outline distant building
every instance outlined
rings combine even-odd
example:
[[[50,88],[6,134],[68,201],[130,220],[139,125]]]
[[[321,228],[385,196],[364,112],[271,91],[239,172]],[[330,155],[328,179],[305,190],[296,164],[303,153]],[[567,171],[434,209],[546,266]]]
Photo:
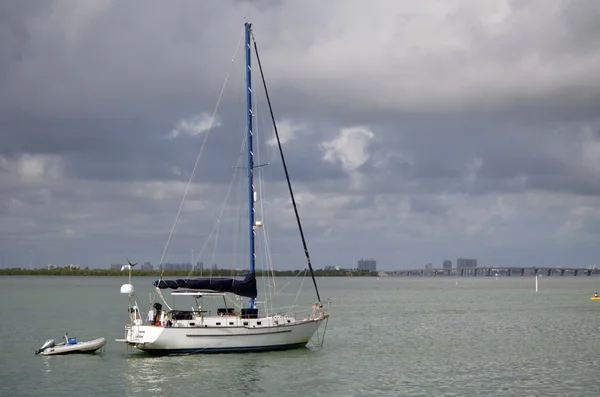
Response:
[[[204,263],[200,261],[201,262],[197,262],[194,267],[194,270],[204,270]]]
[[[360,271],[366,271],[373,272],[377,271],[376,266],[376,260],[372,259],[359,259],[357,263],[357,269]]]
[[[432,269],[433,267],[432,263],[428,263],[425,265],[425,269],[428,270]]]
[[[188,271],[192,270],[192,267],[191,263],[166,263],[160,265],[159,269],[164,270],[188,270]]]
[[[457,260],[457,268],[472,268],[477,267],[477,259],[470,259],[460,258],[458,259]]]
[[[450,260],[444,260],[443,263],[443,269],[451,269],[452,267],[452,261]]]
[[[141,265],[140,269],[143,270],[153,270],[153,267],[151,263],[149,262],[145,262],[145,263]]]
[[[120,270],[123,265],[121,264],[111,264],[110,269],[113,270]]]

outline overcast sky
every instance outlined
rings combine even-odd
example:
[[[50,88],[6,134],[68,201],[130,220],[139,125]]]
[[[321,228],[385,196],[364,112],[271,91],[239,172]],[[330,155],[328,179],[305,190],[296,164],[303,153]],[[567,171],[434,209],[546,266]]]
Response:
[[[28,0],[0,2],[0,255],[3,267],[39,267],[48,264],[105,267],[125,260],[159,262],[227,73],[231,73],[166,261],[190,261],[191,249],[199,254],[215,224],[223,206],[244,133],[243,49],[236,51],[245,19],[252,21],[284,145],[314,266],[351,266],[358,258],[375,258],[380,269],[420,268],[430,261],[440,267],[443,259],[477,258],[480,264],[502,264],[586,266],[600,262],[600,8],[597,0],[543,0],[301,1],[255,0],[172,1]],[[262,160],[272,164],[257,171],[265,180],[263,204],[275,266],[279,269],[302,268],[305,262],[275,148],[262,90],[255,88]],[[221,232],[215,262],[227,269],[237,233]],[[202,261],[212,263],[212,242],[203,252]],[[230,199],[237,199],[239,188],[236,181]]]

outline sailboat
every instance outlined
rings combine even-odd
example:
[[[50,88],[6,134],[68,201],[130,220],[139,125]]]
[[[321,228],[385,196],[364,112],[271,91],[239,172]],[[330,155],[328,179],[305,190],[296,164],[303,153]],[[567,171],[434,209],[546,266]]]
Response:
[[[244,23],[245,47],[245,79],[247,120],[245,132],[247,165],[248,247],[249,271],[244,278],[219,278],[207,277],[170,280],[161,277],[153,282],[157,296],[161,297],[163,304],[155,300],[144,316],[131,280],[132,265],[128,267],[129,275],[128,283],[121,286],[121,293],[129,295],[129,321],[125,328],[125,338],[116,340],[151,354],[188,354],[282,350],[305,347],[323,324],[325,329],[329,316],[320,296],[296,204],[271,105],[256,43],[250,23]],[[303,246],[304,254],[316,293],[317,301],[307,306],[305,316],[298,316],[288,311],[283,313],[260,311],[255,267],[256,263],[255,242],[256,231],[263,226],[261,221],[255,220],[255,204],[257,193],[254,183],[254,169],[258,167],[254,162],[253,143],[253,133],[252,48],[255,54],[267,100],[290,196]],[[176,310],[170,307],[163,296],[163,291],[193,300],[191,310]],[[247,304],[238,311],[235,306],[227,303],[238,301],[248,297]],[[217,301],[216,313],[207,309],[208,303]]]

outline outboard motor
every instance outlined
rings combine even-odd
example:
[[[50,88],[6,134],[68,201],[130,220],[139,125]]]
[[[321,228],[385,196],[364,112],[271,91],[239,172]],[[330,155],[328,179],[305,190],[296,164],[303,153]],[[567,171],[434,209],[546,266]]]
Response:
[[[52,339],[50,339],[46,341],[41,348],[35,351],[35,353],[36,355],[44,351],[45,349],[50,348],[55,346],[55,341]]]

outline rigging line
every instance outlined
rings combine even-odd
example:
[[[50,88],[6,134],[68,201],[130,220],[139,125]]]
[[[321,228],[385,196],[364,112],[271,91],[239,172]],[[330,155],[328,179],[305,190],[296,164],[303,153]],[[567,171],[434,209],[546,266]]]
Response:
[[[265,247],[265,252],[266,268],[264,274],[266,274],[265,281],[265,285],[268,286],[268,298],[269,309],[271,313],[274,313],[273,302],[273,296],[277,290],[277,280],[275,276],[275,272],[273,256],[271,249],[269,234],[270,224],[267,219],[263,219],[262,231]],[[261,213],[264,218],[268,217],[265,207],[266,200],[267,184],[265,173],[268,173],[271,178],[272,178],[271,168],[260,171],[259,176],[259,188]],[[264,119],[264,114],[261,102],[257,101],[257,125],[260,121],[260,125],[267,125]],[[264,139],[264,133],[260,136]],[[267,150],[269,156],[272,154]],[[265,302],[265,307],[268,305]]]
[[[272,304],[272,298],[274,291],[275,293],[276,285],[275,278],[273,272],[269,278],[269,268],[272,269],[272,259],[271,252],[269,247],[269,243],[268,234],[266,227],[265,228],[266,222],[263,225],[263,235],[265,247],[266,265],[267,268],[265,272],[267,275],[265,283],[265,286],[268,287],[268,298],[270,298],[271,306]],[[269,310],[272,312],[272,306]]]
[[[158,294],[163,302],[167,307],[169,310],[173,310],[169,304],[167,302],[159,288],[157,287],[156,289]]]
[[[267,226],[265,222],[263,225],[263,234],[266,247],[266,251],[267,269],[266,273],[269,274],[270,272],[270,278],[271,282],[269,283],[270,289],[269,293],[271,297],[275,293],[277,289],[277,284],[273,264],[273,260],[272,253],[270,249],[268,230],[271,226]]]
[[[264,272],[266,275],[266,279],[265,284],[268,285],[268,296],[270,299],[271,309],[270,307],[271,312],[273,311],[272,304],[272,299],[273,295],[276,291],[276,285],[277,287],[275,276],[273,270],[273,264],[272,253],[270,249],[270,246],[268,234],[268,230],[265,223],[263,226],[263,235],[265,247],[266,265],[266,271]]]
[[[260,263],[263,270],[261,273],[261,277],[263,280],[263,290],[264,296],[268,298],[270,295],[271,291],[268,272],[264,271],[268,263],[268,247],[266,238],[262,239],[258,238],[259,252],[261,252]],[[261,150],[262,136],[262,108],[256,100],[255,105],[256,113],[254,130],[255,134],[256,152],[256,159],[258,164],[262,164]],[[265,186],[263,172],[259,171],[256,179],[257,181],[259,205],[260,210],[259,215],[263,223],[261,229],[260,234],[265,238],[265,226],[267,218],[264,209],[264,205],[265,201],[264,196]],[[255,79],[252,82],[252,91],[257,92],[255,85]],[[268,312],[268,308],[264,304],[266,312]]]
[[[266,271],[263,274],[263,279],[265,279],[265,288],[267,291],[266,293],[270,298],[276,289],[276,281],[274,273],[272,254],[270,248],[268,233],[268,226],[267,215],[265,209],[266,183],[264,174],[267,170],[261,170],[258,178],[260,201],[260,209],[263,222],[262,231],[264,242],[264,246],[265,262],[264,266]],[[257,112],[256,123],[262,125],[264,124],[264,115],[262,107],[258,101],[256,103]],[[260,160],[261,156],[260,145],[257,145],[257,155]],[[262,134],[257,134],[257,139],[259,135],[262,139]],[[261,131],[258,127],[256,131]]]
[[[213,267],[215,263],[216,265],[216,258],[218,247],[218,243],[220,230],[221,220],[221,216],[219,216],[219,217],[216,224],[216,229],[213,246],[213,252],[212,259]],[[224,204],[226,201],[225,199]]]
[[[298,271],[293,277],[293,279],[286,283],[283,287],[279,288],[279,290],[273,293],[273,297],[277,296],[289,286],[296,278],[300,277],[301,273],[302,275],[303,273],[301,285],[303,285],[304,277],[305,279],[307,267],[305,266],[303,269]]]
[[[220,229],[221,220],[225,211],[226,206],[234,184],[236,179],[236,173],[235,170],[228,187],[226,197],[221,206],[221,209],[219,215],[215,224],[200,252],[198,259],[202,256],[210,241],[210,240],[214,235],[215,240],[214,245],[217,245],[218,234]],[[234,168],[240,168],[243,157],[243,143],[241,147],[239,152],[237,162]],[[215,255],[213,252],[213,265],[215,260]]]
[[[288,186],[288,188],[292,202],[302,242],[305,256],[311,275],[318,301],[321,302],[320,296],[315,278],[307,245],[300,219],[289,176],[277,127],[265,79],[259,55],[256,41],[253,33],[252,36],[256,57],[260,72],[271,117],[277,142]]]
[[[293,302],[292,301],[292,306],[295,306],[298,300],[300,293],[302,290],[302,286],[303,286],[306,274],[306,267],[304,270],[304,277],[303,275],[302,280],[300,283],[300,287],[298,290]],[[292,309],[290,309],[287,314],[289,314],[290,313]]]
[[[192,171],[176,216],[175,221],[172,227],[165,247],[159,263],[162,263],[173,236],[174,231],[180,216],[181,212],[194,177],[201,157],[203,153],[214,122],[216,117],[216,114],[223,96],[231,71],[231,66],[227,73],[216,104],[211,117],[210,122]],[[239,39],[233,56],[230,65],[234,62],[243,36],[243,32]],[[161,280],[164,273],[164,266],[160,276]]]
[[[215,236],[213,251],[213,257],[212,259],[213,267],[216,262],[216,257],[219,247],[218,245],[221,227],[221,221],[222,219],[231,194],[238,174],[237,170],[242,166],[242,162],[244,153],[244,143],[246,139],[246,134],[243,134],[242,144],[241,145],[238,154],[232,177],[225,197],[222,206],[220,214],[217,221],[218,226],[216,231]],[[234,272],[235,265],[232,270]]]

